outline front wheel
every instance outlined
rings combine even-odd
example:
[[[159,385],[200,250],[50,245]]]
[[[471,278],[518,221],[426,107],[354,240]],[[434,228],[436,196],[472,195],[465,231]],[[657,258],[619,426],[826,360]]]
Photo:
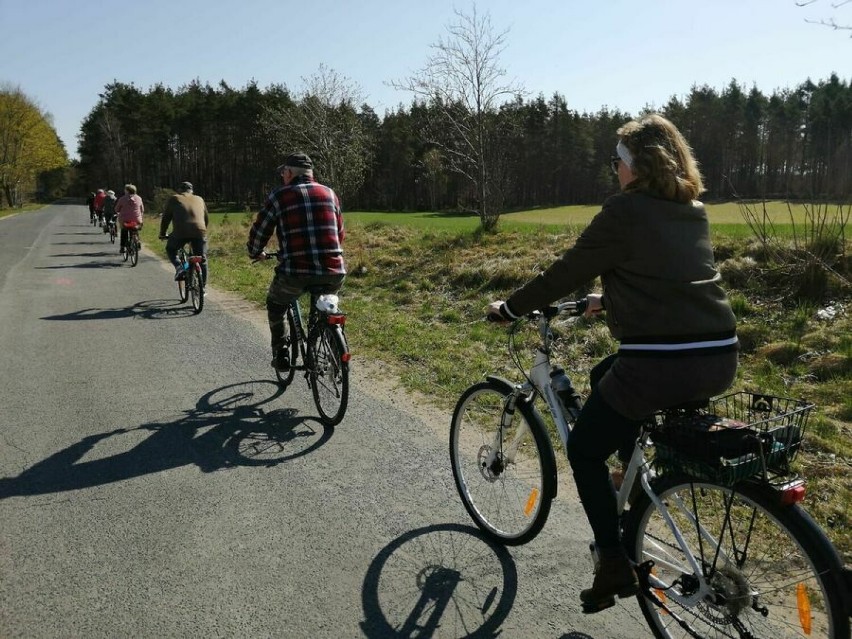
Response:
[[[194,268],[190,268],[187,272],[186,286],[189,291],[194,314],[198,314],[202,311],[204,304],[204,287],[200,272]]]
[[[532,540],[541,530],[548,517],[552,500],[556,493],[556,471],[554,453],[541,418],[531,405],[514,397],[512,387],[507,383],[489,380],[471,386],[460,397],[452,417],[449,446],[452,469],[457,489],[466,509],[477,525],[490,538],[506,545],[520,545]]]
[[[684,637],[769,637],[776,639],[807,637],[849,638],[850,626],[845,606],[842,565],[834,549],[810,517],[797,506],[782,505],[778,493],[767,487],[745,483],[732,488],[679,476],[656,479],[654,487],[700,569],[698,574],[689,564],[687,556],[661,513],[644,493],[630,511],[624,538],[629,554],[640,566],[645,562],[654,562],[644,579],[649,582],[638,597],[644,615],[655,637],[669,639]]]
[[[275,369],[279,385],[282,390],[286,388],[294,378],[296,369],[298,352],[298,343],[297,332],[295,323],[293,305],[286,312],[284,320],[287,324],[288,328],[288,334],[285,344],[281,346],[289,351],[289,356],[290,368],[283,372]]]
[[[348,404],[349,386],[349,352],[345,337],[338,326],[325,326],[320,328],[309,346],[312,360],[309,369],[309,374],[314,400],[323,424],[330,426],[340,423],[344,416]]]

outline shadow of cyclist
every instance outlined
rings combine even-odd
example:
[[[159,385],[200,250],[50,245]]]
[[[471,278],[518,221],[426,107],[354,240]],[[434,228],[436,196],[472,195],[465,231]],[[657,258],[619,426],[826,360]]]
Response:
[[[143,424],[134,428],[121,428],[89,436],[35,464],[16,477],[0,479],[0,499],[15,496],[46,494],[87,488],[193,464],[206,473],[241,465],[272,466],[307,454],[324,444],[332,435],[334,429],[323,427],[316,419],[302,417],[293,409],[269,409],[264,405],[282,394],[276,383],[268,381],[226,386],[205,395],[194,408],[173,421]],[[232,391],[236,385],[256,389],[267,385],[273,392],[258,394],[242,391],[233,393],[241,398],[239,402],[222,401],[219,405],[209,402],[211,396]],[[113,454],[98,456],[99,449],[121,450]],[[116,438],[127,437],[126,444]]]
[[[129,307],[117,308],[94,308],[82,309],[63,314],[41,317],[42,320],[55,321],[71,321],[117,319],[136,317],[147,319],[165,319],[195,316],[192,308],[182,305],[178,300],[147,300],[138,302]]]

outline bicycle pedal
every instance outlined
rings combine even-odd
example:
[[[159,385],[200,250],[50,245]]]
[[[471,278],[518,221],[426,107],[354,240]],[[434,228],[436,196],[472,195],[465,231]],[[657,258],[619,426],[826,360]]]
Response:
[[[600,600],[595,602],[585,603],[582,604],[582,610],[583,614],[594,614],[614,606],[615,604],[615,596],[609,598]]]

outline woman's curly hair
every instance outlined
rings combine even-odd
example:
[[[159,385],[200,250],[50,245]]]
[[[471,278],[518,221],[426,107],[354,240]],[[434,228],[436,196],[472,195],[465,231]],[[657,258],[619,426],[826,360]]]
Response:
[[[698,164],[687,141],[677,128],[667,119],[657,114],[651,114],[638,120],[629,122],[618,129],[617,134],[632,156],[635,179],[625,187],[625,191],[640,191],[659,198],[680,202],[689,202],[696,199],[705,189]]]

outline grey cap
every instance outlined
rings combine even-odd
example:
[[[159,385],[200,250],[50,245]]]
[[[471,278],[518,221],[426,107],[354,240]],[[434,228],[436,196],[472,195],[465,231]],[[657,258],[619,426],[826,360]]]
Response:
[[[313,165],[312,161],[306,153],[300,152],[296,152],[287,156],[282,164],[276,168],[279,173],[283,171],[285,167],[290,167],[308,169],[312,169]]]
[[[192,191],[193,187],[192,183],[191,183],[187,181],[183,181],[179,186],[178,190],[181,192]]]

